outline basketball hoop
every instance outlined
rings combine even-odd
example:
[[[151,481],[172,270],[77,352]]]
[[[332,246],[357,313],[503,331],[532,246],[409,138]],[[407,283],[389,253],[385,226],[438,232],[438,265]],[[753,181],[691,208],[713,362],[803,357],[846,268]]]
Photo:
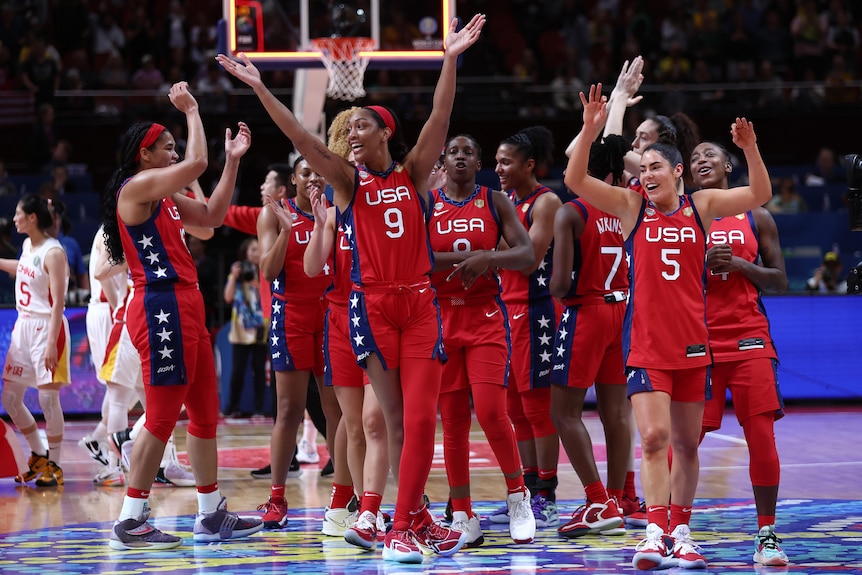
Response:
[[[312,39],[311,44],[314,49],[321,52],[321,59],[329,75],[329,81],[327,89],[327,96],[344,101],[351,101],[366,95],[363,84],[365,71],[369,62],[369,57],[359,53],[371,51],[374,47],[375,43],[373,39],[364,37],[338,37],[332,38],[327,37]]]

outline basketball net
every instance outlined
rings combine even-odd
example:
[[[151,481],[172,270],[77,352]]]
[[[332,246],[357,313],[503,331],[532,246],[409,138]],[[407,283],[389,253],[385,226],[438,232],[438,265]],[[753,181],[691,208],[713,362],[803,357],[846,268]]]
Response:
[[[312,48],[321,52],[321,59],[329,75],[327,94],[330,98],[346,101],[352,101],[366,95],[363,84],[365,71],[369,62],[369,56],[359,54],[363,52],[368,52],[372,50],[375,44],[373,39],[364,37],[337,37],[335,38],[316,38],[311,41]]]

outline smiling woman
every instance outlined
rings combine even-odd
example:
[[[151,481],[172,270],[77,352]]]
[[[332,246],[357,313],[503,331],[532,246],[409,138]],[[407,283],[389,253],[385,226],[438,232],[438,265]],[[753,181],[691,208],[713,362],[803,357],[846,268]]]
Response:
[[[758,149],[752,124],[740,117],[730,126],[734,143],[743,149],[749,168],[750,186],[729,189],[705,189],[693,195],[676,195],[683,172],[682,157],[676,148],[659,142],[645,148],[640,160],[640,179],[647,197],[629,189],[612,186],[587,175],[589,148],[607,119],[607,100],[601,96],[601,85],[593,85],[588,98],[581,94],[584,110],[584,126],[569,160],[565,184],[597,207],[620,218],[626,250],[630,259],[631,297],[626,312],[623,342],[628,392],[643,441],[642,479],[647,509],[646,537],[631,562],[636,569],[652,569],[676,566],[701,569],[708,563],[691,540],[689,524],[699,470],[697,452],[705,400],[711,398],[708,367],[712,362],[705,317],[704,278],[707,235],[715,218],[732,215],[761,206],[771,195],[770,179]],[[667,531],[676,542],[671,550],[665,545]],[[672,469],[667,465],[668,449],[673,446]],[[658,318],[673,318],[672,323],[654,321]],[[674,499],[668,509],[671,492]]]
[[[350,335],[359,364],[365,369],[383,409],[390,441],[390,453],[399,478],[398,501],[391,531],[385,537],[383,558],[401,562],[421,562],[422,553],[415,542],[416,538],[442,555],[451,555],[461,548],[467,535],[436,525],[421,500],[433,457],[437,407],[443,351],[439,313],[428,276],[432,266],[425,219],[428,198],[424,188],[444,144],[454,99],[458,56],[477,41],[485,22],[485,15],[477,14],[459,31],[456,19],[450,23],[442,69],[435,92],[433,108],[414,148],[407,153],[397,118],[387,107],[371,106],[354,111],[349,123],[348,138],[357,166],[327,149],[323,143],[303,128],[294,115],[263,84],[259,71],[243,53],[239,63],[222,54],[216,58],[228,72],[252,87],[273,120],[306,158],[313,169],[323,175],[334,189],[334,203],[343,215],[346,236],[353,250],[351,310],[356,310],[356,320],[351,322]]]

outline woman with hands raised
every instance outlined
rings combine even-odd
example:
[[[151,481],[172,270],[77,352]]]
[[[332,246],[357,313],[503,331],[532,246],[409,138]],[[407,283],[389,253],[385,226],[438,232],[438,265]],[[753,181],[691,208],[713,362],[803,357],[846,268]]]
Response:
[[[131,339],[140,354],[147,402],[147,420],[135,443],[127,492],[120,514],[112,529],[109,543],[112,549],[166,549],[180,546],[183,539],[160,531],[148,524],[148,497],[168,439],[184,404],[189,417],[187,449],[197,488],[199,511],[194,526],[194,540],[207,541],[242,537],[261,530],[262,524],[258,518],[245,519],[227,511],[226,502],[218,490],[216,429],[219,413],[214,360],[195,264],[186,245],[184,225],[200,227],[220,227],[234,191],[239,163],[251,144],[251,134],[245,123],[240,123],[235,138],[229,128],[225,135],[225,164],[221,178],[208,203],[185,196],[184,190],[207,169],[207,145],[198,105],[184,81],[173,85],[168,96],[175,107],[187,117],[188,134],[185,160],[179,162],[174,137],[164,126],[149,122],[134,124],[124,135],[120,150],[120,165],[109,182],[103,198],[103,220],[107,249],[112,262],[127,261],[134,287],[127,304],[126,321]]]
[[[676,195],[684,162],[678,150],[663,143],[650,144],[642,153],[639,176],[647,197],[629,189],[613,186],[586,175],[590,144],[599,133],[607,118],[607,100],[601,96],[601,85],[593,85],[587,98],[582,92],[584,126],[570,158],[564,184],[601,210],[620,217],[626,250],[630,258],[630,298],[626,314],[623,342],[628,389],[642,441],[641,475],[647,507],[646,538],[638,546],[632,565],[639,570],[671,567],[704,568],[707,562],[692,541],[688,525],[699,472],[697,449],[705,400],[711,396],[708,369],[712,361],[705,319],[704,278],[707,235],[714,218],[734,215],[763,205],[771,195],[769,176],[758,149],[753,125],[743,118],[737,118],[730,128],[734,143],[743,150],[749,169],[750,185],[727,190],[705,189],[694,195]],[[668,470],[667,455],[670,445],[674,453],[672,467]],[[671,491],[675,502],[667,509]]]
[[[423,189],[444,144],[454,99],[458,56],[476,42],[485,23],[485,15],[477,14],[459,31],[455,19],[450,25],[443,62],[433,101],[433,108],[412,150],[407,151],[398,118],[384,106],[368,106],[355,111],[350,121],[348,138],[357,166],[329,150],[324,143],[304,129],[293,114],[265,86],[257,69],[243,53],[239,63],[222,54],[216,58],[229,73],[251,86],[270,116],[314,169],[325,177],[334,190],[334,204],[342,213],[346,236],[353,250],[350,336],[358,362],[365,368],[383,410],[392,443],[403,437],[403,454],[399,466],[399,488],[392,530],[386,535],[383,558],[403,562],[421,562],[423,556],[415,541],[442,555],[453,555],[465,542],[465,534],[435,525],[421,498],[433,458],[437,403],[443,357],[442,332],[436,299],[428,277],[432,267],[425,217],[427,194]]]

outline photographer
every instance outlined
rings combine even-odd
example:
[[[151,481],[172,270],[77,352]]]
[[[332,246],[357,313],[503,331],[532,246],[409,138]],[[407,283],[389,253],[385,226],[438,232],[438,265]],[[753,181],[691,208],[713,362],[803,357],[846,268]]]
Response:
[[[825,253],[823,260],[822,265],[816,269],[813,276],[807,280],[807,290],[810,292],[837,294],[842,294],[847,292],[847,282],[841,279],[842,264],[838,254],[833,251]]]
[[[233,263],[224,290],[224,301],[232,306],[230,330],[228,338],[232,345],[232,365],[229,401],[224,413],[228,416],[249,416],[250,414],[240,412],[239,405],[242,395],[249,360],[251,360],[255,402],[254,414],[263,414],[266,389],[265,366],[268,352],[266,342],[268,327],[262,312],[259,289],[259,268],[260,254],[258,240],[250,237],[241,243],[238,253],[240,260]]]

